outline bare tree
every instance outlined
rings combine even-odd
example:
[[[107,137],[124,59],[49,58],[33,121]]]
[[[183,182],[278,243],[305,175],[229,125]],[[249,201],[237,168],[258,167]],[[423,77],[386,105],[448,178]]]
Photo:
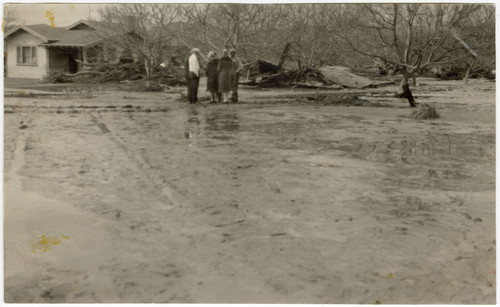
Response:
[[[283,35],[284,21],[277,7],[261,4],[257,5],[243,4],[189,4],[180,6],[183,19],[183,25],[176,34],[188,46],[199,45],[206,51],[210,50],[219,51],[225,48],[235,48],[244,62],[248,65],[261,58],[277,50],[282,50],[290,34]]]
[[[106,7],[99,11],[103,27],[100,32],[107,42],[112,44],[123,50],[128,50],[144,62],[144,66],[146,74],[146,86],[150,86],[150,79],[153,74],[155,69],[166,59],[169,43],[173,36],[169,31],[169,25],[175,23],[178,13],[178,9],[175,4],[141,3],[133,4],[120,4]]]
[[[20,22],[19,17],[19,13],[16,7],[11,4],[4,4],[3,11],[3,17],[2,32],[5,32],[4,33],[17,23]]]
[[[408,82],[411,77],[432,66],[468,61],[469,68],[483,66],[478,64],[478,57],[471,57],[471,53],[464,52],[464,44],[452,34],[459,33],[481,56],[493,49],[491,36],[494,31],[494,13],[483,11],[484,5],[461,4],[318,4],[295,4],[279,5],[230,3],[224,4],[123,4],[108,7],[101,11],[101,19],[110,24],[108,39],[125,49],[129,49],[143,60],[148,80],[157,65],[164,60],[171,39],[190,47],[200,47],[203,54],[210,50],[219,51],[225,48],[237,48],[241,59],[248,65],[268,55],[284,58],[282,53],[286,52],[297,61],[299,69],[311,68],[325,64],[342,64],[352,66],[360,63],[359,55],[388,67],[402,75],[400,89],[407,95],[410,105],[414,106]],[[486,26],[490,29],[487,35],[480,30]],[[480,58],[492,60],[490,55]]]
[[[326,64],[339,64],[343,56],[342,45],[338,43],[338,38],[329,34],[332,30],[329,23],[331,11],[335,10],[338,4],[293,4],[283,5],[281,9],[283,13],[285,32],[291,33],[290,41],[292,44],[291,58],[296,61],[300,70],[312,68]]]
[[[317,28],[314,28],[314,22],[316,19],[314,6],[310,4],[291,4],[282,6],[283,15],[285,27],[290,33],[292,33],[290,38],[292,50],[290,56],[297,64],[299,70],[311,68],[315,54],[321,50],[318,45],[322,41],[319,38],[319,32]]]
[[[341,13],[332,14],[332,22],[336,27],[335,34],[354,51],[364,56],[376,59],[397,69],[402,76],[400,87],[408,99],[411,106],[415,106],[408,83],[411,77],[428,67],[452,62],[458,60],[455,51],[462,46],[453,36],[451,32],[480,8],[480,5],[458,4],[420,4],[408,3],[406,4],[379,4],[343,5]],[[466,58],[464,54],[459,58]]]
[[[492,5],[485,5],[480,7],[477,11],[470,15],[468,19],[461,23],[459,28],[453,31],[453,35],[462,45],[461,49],[457,50],[458,56],[465,55],[465,72],[463,78],[464,83],[467,84],[470,76],[472,72],[487,69],[492,69],[495,65],[496,54],[495,51],[495,7]],[[461,63],[457,63],[459,66]]]

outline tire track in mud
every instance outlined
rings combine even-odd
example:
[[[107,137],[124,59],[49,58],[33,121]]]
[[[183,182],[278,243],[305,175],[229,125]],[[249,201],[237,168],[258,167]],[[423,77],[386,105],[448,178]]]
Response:
[[[237,227],[245,221],[246,217],[241,218],[241,213],[237,220],[215,223],[221,216],[203,212],[200,208],[189,204],[189,200],[179,195],[177,190],[166,183],[157,175],[151,166],[140,153],[134,153],[133,149],[128,146],[123,137],[117,136],[106,124],[102,119],[91,113],[92,120],[104,135],[111,139],[121,148],[126,155],[152,184],[174,207],[181,208],[184,212],[180,214],[190,220],[176,228],[176,238],[169,240],[169,246],[178,252],[169,251],[166,260],[158,261],[158,265],[148,264],[146,270],[158,272],[159,276],[145,276],[139,269],[144,263],[132,263],[109,265],[103,265],[100,269],[101,274],[106,274],[115,277],[109,281],[116,289],[116,295],[122,300],[127,300],[133,297],[138,285],[158,279],[158,283],[141,290],[142,295],[149,298],[143,302],[167,302],[190,303],[196,302],[195,297],[200,294],[192,293],[193,287],[200,287],[203,281],[217,279],[223,289],[234,285],[227,281],[231,276],[229,272],[222,272],[224,278],[220,282],[217,276],[213,276],[213,263],[201,267],[197,265],[203,259],[215,259],[216,255],[221,258],[221,254],[213,249],[213,245],[220,241],[221,232],[227,235],[227,228]],[[162,273],[160,265],[164,265],[165,261],[169,261],[169,265],[178,267],[174,270],[168,268],[167,272]],[[106,301],[105,297],[99,297],[100,301]],[[147,234],[157,239],[156,234]],[[259,234],[250,234],[254,238]],[[150,280],[147,282],[138,282],[141,280]],[[223,259],[215,263],[222,263]],[[154,256],[156,251],[151,251]],[[238,291],[234,287],[232,291]]]
[[[179,192],[173,187],[169,184],[165,182],[158,183],[162,181],[156,176],[155,176],[151,166],[143,159],[139,155],[134,155],[132,150],[128,147],[125,141],[108,128],[106,124],[100,119],[95,115],[91,113],[90,115],[93,122],[98,126],[102,133],[108,135],[110,139],[118,145],[123,150],[126,155],[139,169],[143,171],[143,175],[152,183],[155,190],[160,191],[161,195],[169,202],[171,206],[183,207],[186,201],[181,197]]]
[[[11,153],[11,162],[9,170],[4,169],[4,173],[5,171],[9,175],[4,177],[7,182],[7,178],[14,180],[15,184],[20,184],[20,176],[19,171],[24,167],[25,163],[25,151],[27,147],[29,138],[28,133],[26,129],[30,127],[32,122],[32,118],[27,116],[22,116],[20,122],[19,133],[16,137],[15,144],[14,148]]]
[[[35,109],[38,114],[67,114],[90,113],[122,112],[123,113],[144,113],[167,112],[170,110],[165,107],[146,107],[127,105],[108,105],[104,106],[92,105],[71,105],[67,106],[61,105],[26,105],[6,104],[4,107],[4,114],[10,114],[24,112],[30,112]]]
[[[9,171],[9,181],[13,181],[15,185],[20,185],[20,178],[19,172],[23,167],[25,163],[25,149],[27,142],[28,137],[25,132],[21,132],[16,139],[16,143],[14,151],[12,153],[11,167]]]
[[[264,219],[273,221],[273,223],[288,223],[283,221],[285,217],[281,214],[268,210],[261,210],[254,208],[247,208],[234,206],[235,200],[223,203],[230,207],[217,207],[214,212],[205,212],[206,206],[199,207],[191,203],[196,200],[187,198],[178,189],[161,178],[161,176],[156,174],[155,169],[149,164],[141,153],[135,153],[133,148],[129,147],[125,138],[112,131],[98,115],[90,113],[93,122],[98,126],[102,133],[106,135],[116,143],[123,150],[125,154],[143,173],[142,173],[153,185],[154,189],[160,191],[163,197],[168,200],[172,208],[176,207],[191,211],[197,218],[192,215],[191,222],[203,220],[204,227],[202,232],[213,231],[217,234],[225,229],[237,227],[253,217],[251,224],[261,224],[260,220]],[[265,186],[269,186],[273,193],[281,193],[274,182],[268,181],[261,177],[264,182],[260,182]],[[196,117],[207,117],[203,109],[196,113]],[[189,152],[197,156],[203,156],[203,154],[195,149]],[[185,229],[184,233],[199,233],[199,231],[193,231],[193,229]],[[277,227],[281,230],[270,230],[270,233],[281,232],[283,227]],[[257,237],[262,234],[256,234]],[[203,118],[202,122],[206,122]],[[227,214],[219,214],[223,212]],[[308,230],[307,233],[313,230]]]
[[[99,267],[96,277],[88,278],[93,275],[94,268],[89,267],[85,270],[81,270],[77,267],[66,268],[65,264],[49,265],[37,274],[19,273],[11,274],[10,270],[22,270],[15,267],[14,257],[26,257],[17,250],[19,243],[12,240],[16,237],[15,228],[8,227],[7,232],[6,249],[7,255],[6,264],[10,266],[6,279],[5,296],[6,302],[13,303],[97,303],[118,298],[124,301],[131,301],[138,298],[137,291],[145,292],[150,296],[145,296],[141,302],[166,302],[176,298],[184,303],[189,301],[188,294],[181,291],[174,281],[179,279],[184,267],[175,263],[169,264],[165,267],[164,261],[148,264],[149,271],[161,275],[151,277],[144,273],[140,266],[143,262],[106,262]],[[24,191],[21,186],[23,178],[29,180],[33,176],[24,176],[20,173],[26,164],[26,148],[28,141],[34,130],[21,130],[16,136],[14,148],[12,152],[11,166],[8,172],[9,195],[21,195]],[[103,275],[115,276],[111,283],[106,283],[105,288],[109,291],[104,291],[93,285],[97,283],[102,285],[106,280]],[[116,210],[104,205],[90,207],[91,211],[101,213],[105,210],[111,211]],[[148,280],[149,287],[142,291],[134,288],[141,284],[140,280]],[[10,224],[14,223],[13,216],[7,212]],[[33,266],[33,262],[23,263],[27,267]],[[22,121],[31,126],[31,119]],[[107,126],[103,125],[99,125],[102,131]],[[9,202],[10,206],[15,206],[16,202]],[[14,256],[11,251],[18,251]],[[17,219],[15,223],[24,222]],[[69,275],[73,276],[69,282]],[[142,279],[137,279],[138,274]],[[113,287],[112,291],[108,290]]]
[[[6,169],[4,185],[8,183],[8,188],[4,187],[4,200],[9,208],[4,208],[4,230],[5,266],[7,270],[4,276],[4,294],[6,303],[65,303],[69,297],[78,301],[80,295],[86,294],[84,289],[89,288],[91,284],[86,278],[74,280],[70,283],[62,283],[47,273],[53,271],[62,272],[64,276],[71,271],[58,268],[49,268],[45,267],[32,275],[26,274],[28,268],[33,269],[35,265],[26,254],[19,245],[24,246],[18,241],[20,233],[24,231],[22,225],[26,222],[16,210],[18,197],[22,199],[25,192],[29,194],[23,187],[23,180],[31,178],[20,173],[26,165],[26,151],[34,130],[23,130],[17,134],[13,151],[10,159],[11,163],[9,170]],[[21,122],[30,127],[34,118],[23,117]],[[15,258],[22,259],[24,269],[16,266]],[[22,206],[23,215],[32,213],[23,204]],[[93,297],[93,291],[86,302],[99,302]],[[76,295],[73,287],[82,290]],[[72,275],[82,275],[73,271]],[[33,198],[28,198],[32,201],[38,201]],[[31,224],[29,230],[33,232],[32,226]]]

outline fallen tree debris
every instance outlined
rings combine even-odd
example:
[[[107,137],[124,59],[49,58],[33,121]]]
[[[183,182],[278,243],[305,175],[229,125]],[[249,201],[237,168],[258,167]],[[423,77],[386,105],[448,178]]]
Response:
[[[351,72],[349,68],[338,66],[327,66],[317,69],[308,69],[303,71],[290,69],[280,69],[280,65],[275,65],[266,61],[258,60],[249,68],[250,72],[247,80],[240,80],[240,84],[264,87],[296,87],[319,88],[330,89],[353,88],[360,88],[375,87],[394,84],[394,81],[378,80],[372,80],[368,78],[357,75]]]
[[[294,82],[291,84],[297,87],[315,88],[330,89],[341,89],[344,88],[340,85],[336,84],[328,85],[324,85],[324,83],[317,81],[304,81],[300,82]]]
[[[103,73],[103,72],[92,70],[84,70],[76,73],[70,74],[71,73],[67,73],[63,74],[67,77],[71,77],[69,78],[76,77],[86,75],[102,75]]]
[[[351,72],[349,68],[341,66],[326,66],[318,69],[328,80],[329,80],[337,84],[339,84],[345,87],[356,88],[360,88],[373,87],[392,84],[394,83],[391,81],[380,81],[372,80],[368,78],[360,76]]]

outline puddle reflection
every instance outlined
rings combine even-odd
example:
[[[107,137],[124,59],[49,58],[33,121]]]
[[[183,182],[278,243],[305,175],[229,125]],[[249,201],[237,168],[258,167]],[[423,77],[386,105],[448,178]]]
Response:
[[[209,139],[222,140],[226,140],[235,139],[237,133],[240,129],[240,120],[237,112],[233,110],[214,108],[197,108],[193,106],[186,107],[186,116],[185,125],[186,129],[184,135],[186,139],[203,139],[207,143]],[[189,146],[193,145],[193,140]]]
[[[214,110],[206,113],[206,130],[211,131],[216,131],[231,132],[238,131],[240,127],[239,118],[236,112],[229,112],[221,110]]]
[[[226,140],[235,139],[235,132],[240,131],[240,120],[238,114],[234,111],[222,109],[217,109],[213,110],[208,110],[206,114],[206,124],[205,128],[207,135],[210,139],[222,140]]]
[[[188,106],[186,109],[187,120],[186,121],[186,130],[184,134],[184,135],[186,139],[190,139],[194,137],[195,135],[199,133],[199,128],[200,120],[199,113],[196,108],[192,106]]]

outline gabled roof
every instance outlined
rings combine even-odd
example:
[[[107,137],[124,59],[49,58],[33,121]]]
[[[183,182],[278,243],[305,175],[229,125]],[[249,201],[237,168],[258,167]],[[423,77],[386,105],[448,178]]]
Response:
[[[66,28],[64,27],[52,27],[46,24],[38,24],[34,25],[25,25],[33,31],[36,32],[45,37],[50,41],[57,40],[61,38],[64,34],[66,32]]]
[[[53,41],[58,40],[63,36],[66,31],[66,28],[54,28],[48,25],[44,24],[37,24],[33,25],[24,25],[18,26],[10,30],[6,33],[4,38],[6,39],[10,36],[19,31],[23,30],[31,34],[45,42]]]
[[[81,20],[67,27],[52,27],[46,24],[24,25],[15,27],[7,32],[4,38],[7,39],[16,32],[21,31],[25,31],[44,41],[41,45],[48,46],[69,46],[80,47],[92,45],[103,39],[97,33],[104,28],[99,25],[99,22],[85,20]]]
[[[84,30],[82,29],[89,30],[97,30],[97,22],[89,20],[80,20],[67,27],[67,30]]]
[[[42,45],[47,46],[68,46],[83,47],[91,45],[96,43],[104,39],[92,30],[72,30],[70,31],[66,31],[61,39],[56,41],[47,43],[43,43]]]

